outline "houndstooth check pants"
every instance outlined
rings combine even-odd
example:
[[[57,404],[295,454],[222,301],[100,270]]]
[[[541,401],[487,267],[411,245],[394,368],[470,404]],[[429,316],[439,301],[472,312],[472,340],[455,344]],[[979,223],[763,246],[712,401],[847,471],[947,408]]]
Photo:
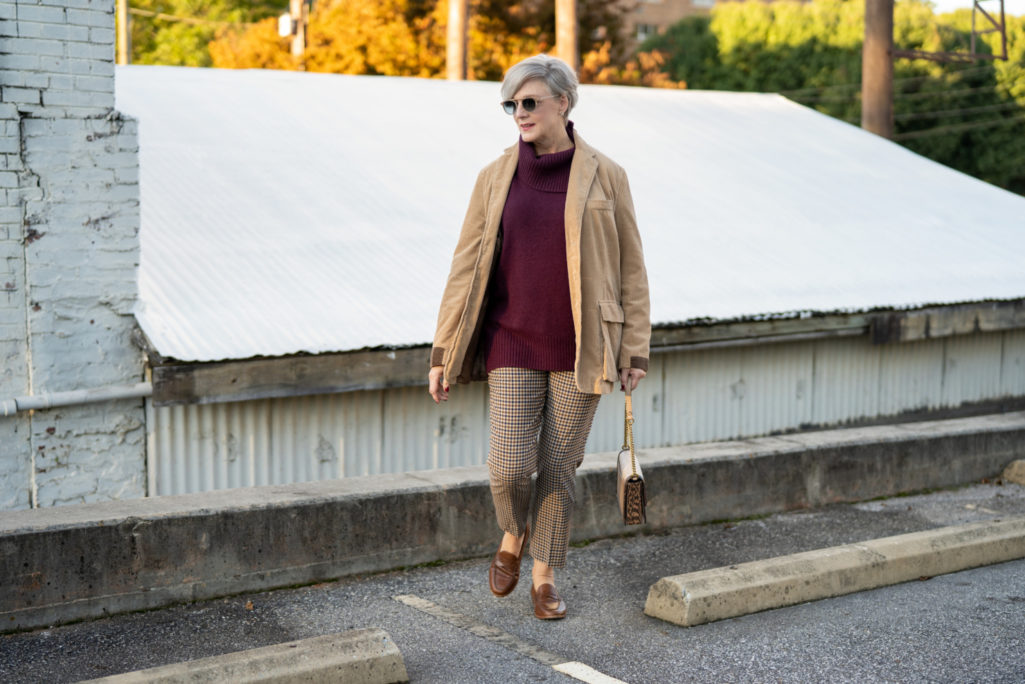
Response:
[[[581,393],[577,388],[573,371],[542,371],[512,367],[494,369],[488,376],[490,403],[490,447],[488,460],[491,490],[499,525],[505,531],[516,536],[523,535],[532,501],[531,478],[536,471],[537,479],[533,494],[533,515],[529,548],[530,556],[555,568],[565,568],[570,520],[575,500],[575,473],[583,459],[585,445],[601,394]]]

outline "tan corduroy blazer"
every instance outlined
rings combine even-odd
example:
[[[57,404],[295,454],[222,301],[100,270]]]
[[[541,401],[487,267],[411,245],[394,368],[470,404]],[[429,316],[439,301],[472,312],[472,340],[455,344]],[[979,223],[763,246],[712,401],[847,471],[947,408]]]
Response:
[[[575,377],[578,388],[585,393],[610,393],[618,382],[620,367],[647,369],[651,328],[647,278],[640,239],[626,173],[620,166],[587,144],[575,131],[575,150],[571,166],[565,210],[565,235],[571,305],[576,337]],[[518,163],[518,143],[480,172],[460,234],[441,304],[431,357],[431,366],[443,365],[446,383],[486,379],[483,355],[477,352],[486,305],[487,288],[501,249],[500,224],[509,187]]]

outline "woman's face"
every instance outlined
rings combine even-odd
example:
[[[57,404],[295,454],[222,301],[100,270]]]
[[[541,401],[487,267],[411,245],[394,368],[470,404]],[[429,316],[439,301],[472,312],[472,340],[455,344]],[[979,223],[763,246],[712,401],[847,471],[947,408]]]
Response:
[[[519,103],[513,117],[519,131],[524,141],[533,144],[539,149],[547,149],[564,135],[566,123],[560,112],[566,108],[568,99],[564,96],[554,97],[543,81],[535,79],[523,84],[512,98],[520,102],[526,98],[533,98],[537,102],[534,111],[529,112]]]

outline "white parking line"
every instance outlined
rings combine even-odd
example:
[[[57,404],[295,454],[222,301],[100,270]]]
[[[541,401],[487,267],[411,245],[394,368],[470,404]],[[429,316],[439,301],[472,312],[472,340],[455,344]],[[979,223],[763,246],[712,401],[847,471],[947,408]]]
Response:
[[[394,599],[406,605],[443,620],[459,628],[498,644],[508,649],[549,666],[561,673],[590,684],[626,684],[620,680],[604,674],[580,662],[567,660],[559,655],[545,651],[513,635],[464,615],[452,611],[421,597],[408,595],[395,595]]]
[[[574,661],[552,666],[555,670],[589,684],[626,684],[621,680],[614,678],[594,669],[583,663]]]

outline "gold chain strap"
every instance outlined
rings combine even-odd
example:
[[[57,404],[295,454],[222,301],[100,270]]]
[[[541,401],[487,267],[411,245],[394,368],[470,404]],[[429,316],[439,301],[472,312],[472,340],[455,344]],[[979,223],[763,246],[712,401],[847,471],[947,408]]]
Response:
[[[631,458],[632,478],[637,476],[636,456],[635,452],[632,425],[634,421],[632,409],[632,400],[630,384],[631,379],[628,377],[625,387],[625,409],[624,432],[624,443],[621,448],[621,452],[629,448]]]

